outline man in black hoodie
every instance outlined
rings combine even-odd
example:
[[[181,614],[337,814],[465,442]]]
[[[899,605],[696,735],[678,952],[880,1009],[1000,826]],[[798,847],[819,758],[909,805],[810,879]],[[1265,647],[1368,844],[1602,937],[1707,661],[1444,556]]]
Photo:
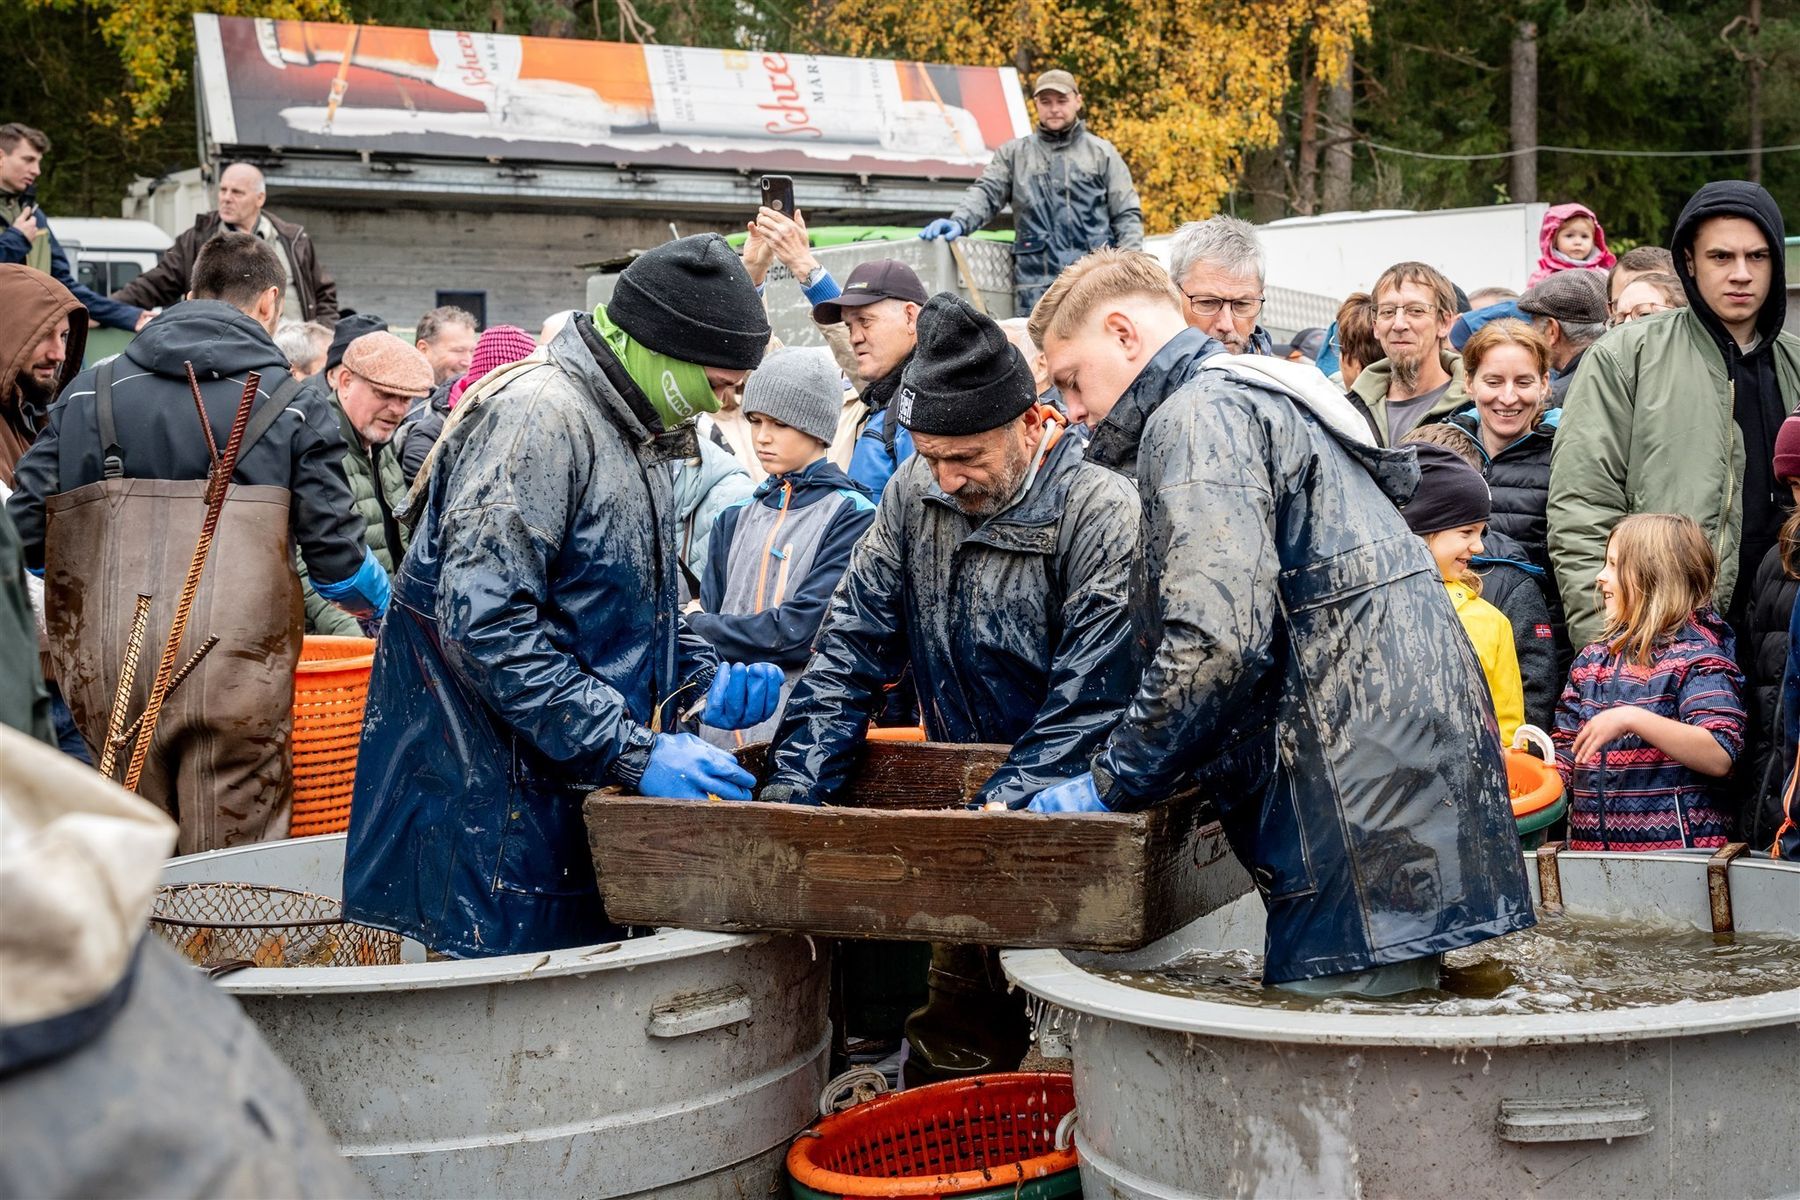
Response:
[[[165,707],[139,790],[180,820],[180,854],[286,836],[291,797],[290,750],[293,674],[301,643],[300,590],[289,545],[297,545],[321,595],[360,615],[380,614],[388,604],[388,578],[365,548],[341,463],[345,449],[334,414],[302,393],[270,335],[279,317],[284,276],[272,249],[249,234],[229,233],[207,242],[195,264],[192,299],[170,307],[118,357],[72,379],[16,471],[16,490],[7,507],[20,532],[26,566],[45,575],[52,666],[86,739],[100,757],[136,595],[149,594],[154,602],[129,712],[141,711],[166,640],[205,508],[203,492],[213,462],[209,441],[225,448],[249,373],[260,375],[258,394],[179,656],[184,661],[211,634],[221,640]],[[185,373],[192,363],[211,430],[203,432]]]
[[[1670,249],[1691,305],[1629,323],[1610,332],[1588,351],[1567,395],[1553,455],[1548,501],[1549,549],[1576,648],[1596,639],[1603,624],[1594,588],[1611,530],[1621,517],[1638,511],[1688,513],[1701,523],[1719,559],[1715,603],[1739,626],[1757,564],[1777,538],[1783,515],[1772,464],[1775,438],[1786,415],[1800,399],[1800,338],[1782,331],[1785,314],[1782,213],[1769,193],[1754,183],[1729,179],[1706,184],[1688,201],[1676,225]]]

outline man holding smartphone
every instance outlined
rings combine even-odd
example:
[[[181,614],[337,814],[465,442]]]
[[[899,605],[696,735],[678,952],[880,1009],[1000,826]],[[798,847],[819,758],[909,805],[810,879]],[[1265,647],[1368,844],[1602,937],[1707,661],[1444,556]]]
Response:
[[[68,259],[36,201],[35,188],[50,141],[40,130],[15,122],[0,125],[0,263],[22,264],[48,274],[66,287],[87,310],[88,315],[103,326],[133,331],[141,329],[153,316],[149,311],[102,296],[79,283],[73,276]]]

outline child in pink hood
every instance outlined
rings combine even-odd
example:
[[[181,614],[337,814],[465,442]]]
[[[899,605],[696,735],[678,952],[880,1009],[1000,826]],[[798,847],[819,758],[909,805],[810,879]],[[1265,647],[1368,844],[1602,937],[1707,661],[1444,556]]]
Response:
[[[1593,211],[1580,204],[1568,203],[1551,206],[1546,213],[1540,232],[1540,257],[1537,270],[1530,277],[1527,286],[1531,288],[1558,270],[1610,270],[1617,260],[1607,247],[1604,230]]]

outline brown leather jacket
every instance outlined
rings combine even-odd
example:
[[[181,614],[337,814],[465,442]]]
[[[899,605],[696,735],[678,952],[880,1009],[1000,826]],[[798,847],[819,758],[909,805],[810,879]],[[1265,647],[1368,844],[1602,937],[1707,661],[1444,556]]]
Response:
[[[13,488],[15,464],[35,440],[53,395],[40,401],[29,398],[17,381],[28,368],[38,344],[64,314],[81,314],[71,321],[65,361],[55,383],[58,393],[81,368],[87,334],[86,310],[67,288],[47,274],[22,265],[0,263],[0,312],[7,316],[0,324],[0,484]]]
[[[112,298],[143,308],[164,307],[179,302],[189,289],[193,268],[201,247],[219,231],[222,222],[217,210],[197,216],[193,227],[183,232],[152,268],[124,285]],[[286,253],[305,319],[333,327],[339,318],[335,279],[319,265],[312,240],[302,226],[285,221],[266,211]]]

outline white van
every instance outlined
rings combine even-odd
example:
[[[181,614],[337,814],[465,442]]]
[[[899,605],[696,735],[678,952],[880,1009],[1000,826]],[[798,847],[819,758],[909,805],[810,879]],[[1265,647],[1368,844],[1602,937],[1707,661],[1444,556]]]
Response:
[[[159,227],[145,220],[57,217],[53,221],[54,232],[70,260],[71,273],[78,282],[102,295],[108,295],[154,266],[163,251],[172,245],[173,239]],[[121,329],[91,328],[83,363],[89,365],[121,351],[134,335]]]

